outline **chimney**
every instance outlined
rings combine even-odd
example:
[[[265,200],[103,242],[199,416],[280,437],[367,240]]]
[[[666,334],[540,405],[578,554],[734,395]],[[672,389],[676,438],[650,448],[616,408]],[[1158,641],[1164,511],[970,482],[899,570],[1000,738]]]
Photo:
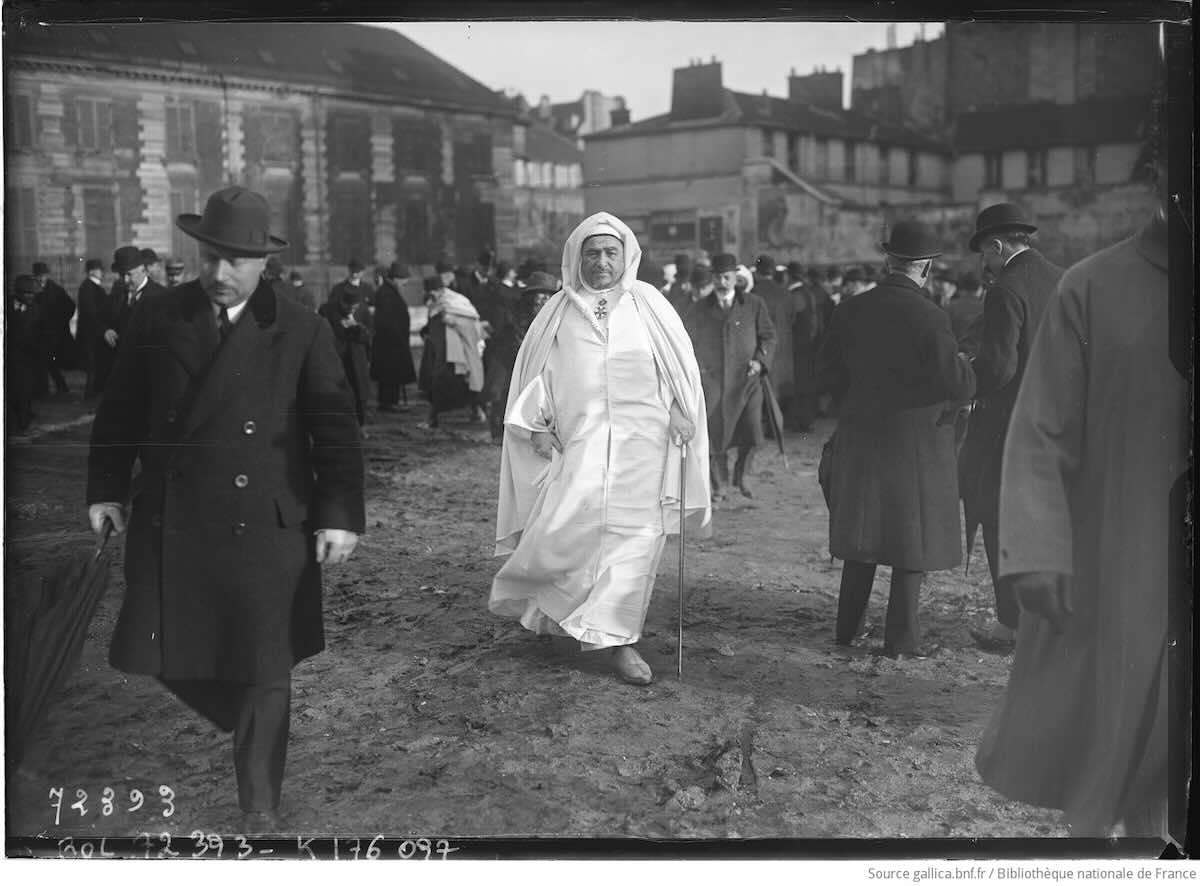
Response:
[[[714,61],[707,64],[697,64],[684,68],[676,68],[673,73],[673,84],[671,108],[671,118],[678,120],[718,117],[724,111],[724,93],[721,62]]]
[[[630,120],[630,112],[625,104],[625,99],[621,96],[614,97],[614,106],[610,113],[610,125],[614,127],[629,124]]]
[[[537,109],[537,116],[543,120],[547,120],[551,115],[551,102],[549,96],[544,94],[540,97]]]
[[[811,105],[837,111],[843,108],[843,75],[840,68],[832,71],[814,70],[811,74],[804,76],[791,75],[788,79],[788,96],[790,101]]]

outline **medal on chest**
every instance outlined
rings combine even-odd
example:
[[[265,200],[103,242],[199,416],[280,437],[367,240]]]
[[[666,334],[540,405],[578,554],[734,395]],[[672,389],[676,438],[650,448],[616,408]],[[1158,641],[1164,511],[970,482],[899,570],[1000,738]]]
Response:
[[[607,302],[606,298],[602,296],[599,300],[593,311],[598,321],[603,321],[606,317],[608,313]]]

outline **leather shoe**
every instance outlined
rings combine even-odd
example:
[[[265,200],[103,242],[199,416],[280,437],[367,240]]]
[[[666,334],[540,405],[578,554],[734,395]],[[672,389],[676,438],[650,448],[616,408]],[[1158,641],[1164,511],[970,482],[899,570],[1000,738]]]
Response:
[[[1015,647],[1015,635],[1009,630],[1007,637],[1001,632],[992,633],[972,626],[968,631],[976,644],[981,650],[1002,655],[1007,655],[1013,652]]]
[[[744,483],[739,484],[737,488],[742,495],[747,498],[753,498],[753,495],[748,485]]]
[[[242,822],[243,835],[266,835],[283,833],[284,829],[283,821],[276,810],[244,811]]]
[[[616,647],[612,654],[614,668],[622,680],[633,685],[647,685],[651,683],[653,678],[652,672],[649,666],[631,645]]]

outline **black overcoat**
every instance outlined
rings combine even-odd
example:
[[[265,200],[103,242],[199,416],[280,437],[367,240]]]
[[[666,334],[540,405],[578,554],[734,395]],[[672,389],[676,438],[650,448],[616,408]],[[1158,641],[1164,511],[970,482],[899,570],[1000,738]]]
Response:
[[[999,496],[1003,450],[1009,422],[1035,334],[1064,270],[1050,262],[1036,250],[1028,249],[1012,257],[988,289],[981,316],[974,329],[977,340],[974,367],[977,377],[976,406],[971,416],[960,459],[960,481],[969,535],[977,524],[998,525]]]
[[[380,382],[405,385],[416,381],[416,373],[410,345],[411,320],[407,303],[399,291],[389,282],[385,282],[375,293],[374,335],[371,357],[371,377]]]
[[[766,303],[754,293],[737,292],[729,312],[722,310],[715,293],[695,303],[684,317],[685,328],[691,338],[699,367],[708,416],[710,452],[714,454],[724,453],[728,448],[760,445],[764,439],[762,424],[763,404],[761,378],[747,375],[749,360],[757,360],[766,368],[770,367],[776,335]]]
[[[266,282],[260,284],[222,344],[211,303],[197,280],[138,303],[92,427],[87,502],[123,501],[133,494],[125,557],[126,592],[111,647],[111,663],[120,670],[172,679],[216,679],[254,684],[279,679],[298,661],[322,650],[321,571],[315,559],[313,532],[319,529],[364,530],[363,459],[354,405],[325,320],[277,297]],[[130,488],[134,459],[142,463],[137,489]]]
[[[945,569],[957,565],[961,559],[954,427],[937,422],[948,401],[967,401],[974,391],[975,377],[966,358],[959,356],[947,314],[922,295],[923,290],[907,277],[892,273],[877,287],[841,303],[833,313],[821,355],[821,381],[841,402],[833,443],[830,500],[830,552],[839,559],[887,565],[914,571]]]

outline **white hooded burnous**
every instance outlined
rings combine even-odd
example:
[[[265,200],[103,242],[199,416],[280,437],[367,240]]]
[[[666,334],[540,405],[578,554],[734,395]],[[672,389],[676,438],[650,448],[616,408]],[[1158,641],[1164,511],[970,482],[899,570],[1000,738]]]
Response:
[[[690,341],[674,309],[656,288],[635,278],[642,253],[630,228],[603,211],[584,220],[565,244],[562,268],[563,286],[536,315],[517,357],[506,408],[495,555],[508,557],[494,580],[488,606],[493,613],[517,618],[531,631],[573,636],[585,650],[627,646],[640,638],[666,536],[679,531],[680,448],[669,432],[672,404],[694,427],[685,467],[687,523],[707,536],[711,516],[705,407],[698,368]],[[608,290],[588,287],[580,269],[585,240],[602,234],[617,238],[623,246],[624,266]],[[534,432],[552,433],[555,446],[548,461],[534,449]]]

